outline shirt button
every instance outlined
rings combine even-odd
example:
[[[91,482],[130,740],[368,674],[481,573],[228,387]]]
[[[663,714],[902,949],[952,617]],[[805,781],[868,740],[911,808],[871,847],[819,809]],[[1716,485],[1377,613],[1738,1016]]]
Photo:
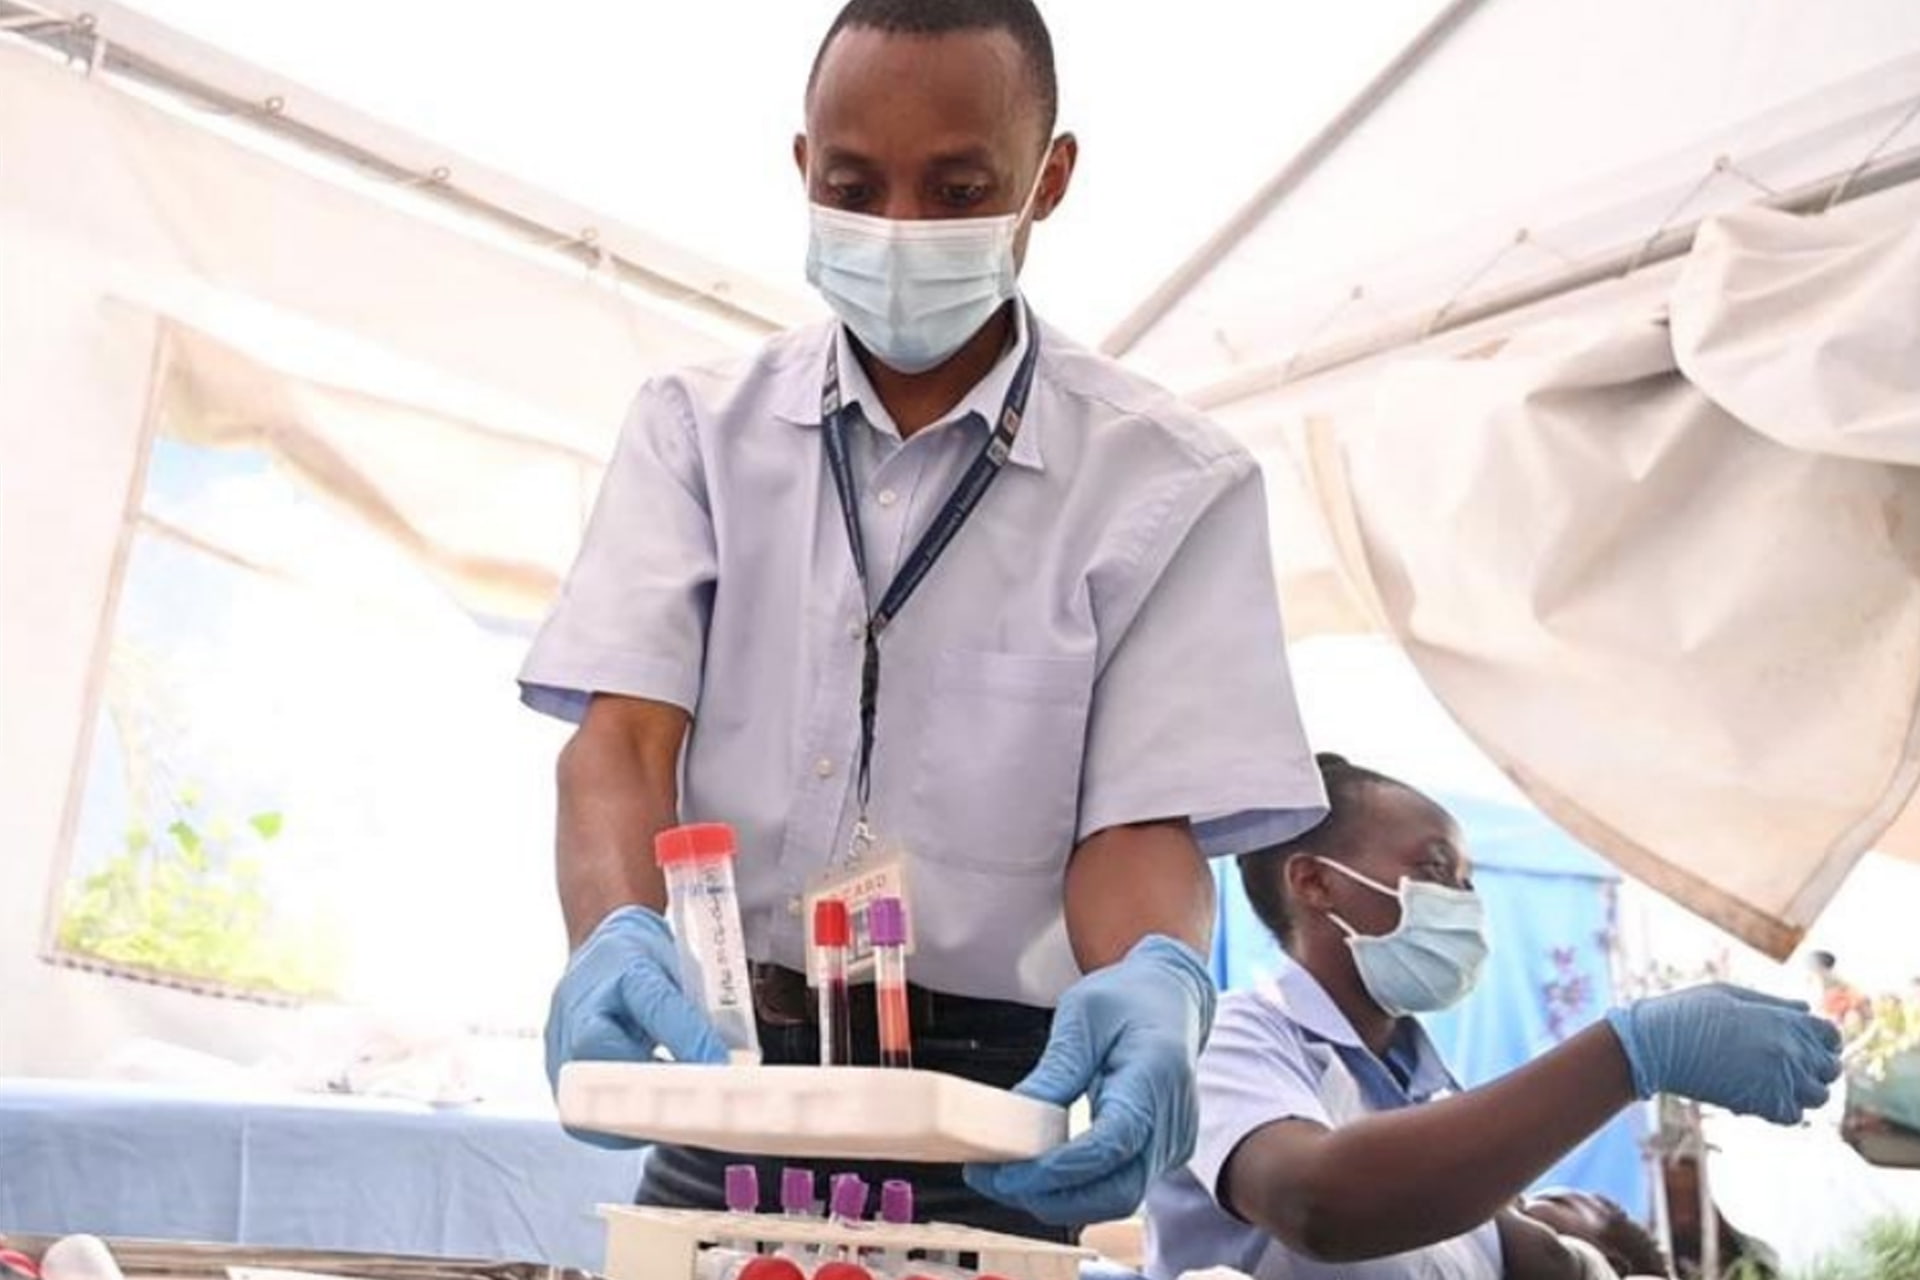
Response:
[[[804,902],[802,897],[797,895],[789,898],[786,905],[787,911],[790,916],[797,918],[802,916],[804,908]]]
[[[863,640],[865,633],[865,624],[858,620],[850,621],[847,627],[847,634],[850,639],[857,641]]]
[[[877,500],[882,507],[891,507],[896,503],[898,495],[893,489],[883,489],[877,496]]]
[[[827,779],[833,776],[835,768],[833,761],[823,756],[815,762],[814,769],[816,776],[822,779]]]

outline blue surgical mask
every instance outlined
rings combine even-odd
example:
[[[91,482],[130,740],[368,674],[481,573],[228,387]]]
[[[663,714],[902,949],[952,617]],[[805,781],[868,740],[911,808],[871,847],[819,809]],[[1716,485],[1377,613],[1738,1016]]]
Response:
[[[1362,982],[1371,998],[1385,1012],[1395,1017],[1443,1011],[1461,1003],[1474,989],[1489,951],[1486,935],[1484,904],[1476,893],[1403,877],[1397,891],[1336,861],[1317,859],[1321,864],[1370,889],[1398,901],[1401,914],[1398,926],[1388,935],[1363,935],[1334,913],[1328,915],[1346,934]]]
[[[813,205],[806,276],[863,346],[886,366],[909,375],[931,369],[953,356],[1017,291],[1016,237],[1038,190],[1038,177],[1018,213],[967,219],[894,220]]]

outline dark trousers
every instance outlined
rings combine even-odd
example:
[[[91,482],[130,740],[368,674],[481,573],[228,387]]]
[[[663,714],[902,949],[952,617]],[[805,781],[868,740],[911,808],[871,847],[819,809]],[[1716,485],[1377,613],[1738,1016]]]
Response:
[[[773,1209],[783,1168],[798,1167],[814,1170],[818,1197],[825,1200],[830,1174],[857,1173],[873,1188],[873,1204],[877,1209],[879,1184],[886,1179],[906,1179],[914,1184],[916,1218],[1059,1242],[1070,1242],[1073,1232],[1041,1223],[1023,1211],[978,1196],[965,1185],[959,1165],[773,1159],[664,1145],[651,1148],[646,1157],[637,1203],[658,1207],[715,1210],[724,1209],[724,1172],[727,1165],[749,1163],[757,1167],[766,1208]],[[914,1068],[943,1072],[1005,1089],[1024,1079],[1042,1054],[1051,1025],[1052,1011],[1005,1002],[971,999],[909,988]],[[818,1064],[819,1039],[802,979],[791,971],[766,967],[755,969],[755,994],[763,1058],[767,1064]],[[855,1065],[877,1065],[877,1027],[871,987],[854,987],[850,1021]]]

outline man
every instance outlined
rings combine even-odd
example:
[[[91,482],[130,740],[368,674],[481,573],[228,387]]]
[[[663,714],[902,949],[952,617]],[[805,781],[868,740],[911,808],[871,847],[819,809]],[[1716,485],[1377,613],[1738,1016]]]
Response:
[[[635,400],[574,571],[522,674],[528,703],[580,723],[559,764],[558,880],[575,953],[554,996],[547,1059],[720,1059],[721,1044],[678,988],[651,839],[678,819],[730,822],[763,1046],[770,1061],[816,1061],[803,976],[807,895],[854,863],[902,850],[917,947],[912,959],[915,1066],[966,1075],[1063,1104],[1091,1095],[1091,1130],[1030,1163],[914,1172],[925,1216],[1041,1235],[1131,1212],[1151,1179],[1186,1159],[1194,1137],[1193,1065],[1211,1018],[1212,883],[1204,859],[1269,845],[1319,820],[1325,801],[1301,731],[1285,661],[1259,476],[1246,452],[1186,408],[1032,319],[1014,285],[1031,233],[1066,197],[1078,143],[1053,133],[1057,95],[1049,34],[1030,0],[852,0],[818,50],[794,155],[813,210],[807,269],[838,321],[780,336],[746,361],[656,379]],[[717,1207],[724,1156],[660,1149],[647,1161],[643,1203]]]

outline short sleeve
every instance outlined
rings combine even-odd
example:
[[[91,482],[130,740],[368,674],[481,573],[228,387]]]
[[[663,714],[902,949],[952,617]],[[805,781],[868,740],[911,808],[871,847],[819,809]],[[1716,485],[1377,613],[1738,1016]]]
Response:
[[[1195,1151],[1189,1167],[1200,1186],[1219,1203],[1219,1177],[1232,1154],[1249,1135],[1269,1124],[1291,1118],[1333,1127],[1319,1096],[1317,1071],[1309,1060],[1307,1046],[1292,1023],[1252,999],[1224,1003],[1197,1066],[1197,1087],[1200,1122]]]
[[[619,694],[669,703],[696,711],[717,561],[715,538],[691,407],[679,387],[650,382],[634,400],[604,479],[578,555],[554,607],[535,640],[519,676],[523,701],[536,710],[577,722],[595,693]]]
[[[1318,823],[1326,813],[1325,793],[1300,721],[1286,653],[1260,473],[1243,454],[1225,456],[1164,506],[1157,536],[1148,538],[1142,564],[1147,589],[1098,677],[1088,729],[1080,807],[1080,840],[1112,826],[1174,818],[1190,818],[1204,853],[1223,857],[1272,846]]]

